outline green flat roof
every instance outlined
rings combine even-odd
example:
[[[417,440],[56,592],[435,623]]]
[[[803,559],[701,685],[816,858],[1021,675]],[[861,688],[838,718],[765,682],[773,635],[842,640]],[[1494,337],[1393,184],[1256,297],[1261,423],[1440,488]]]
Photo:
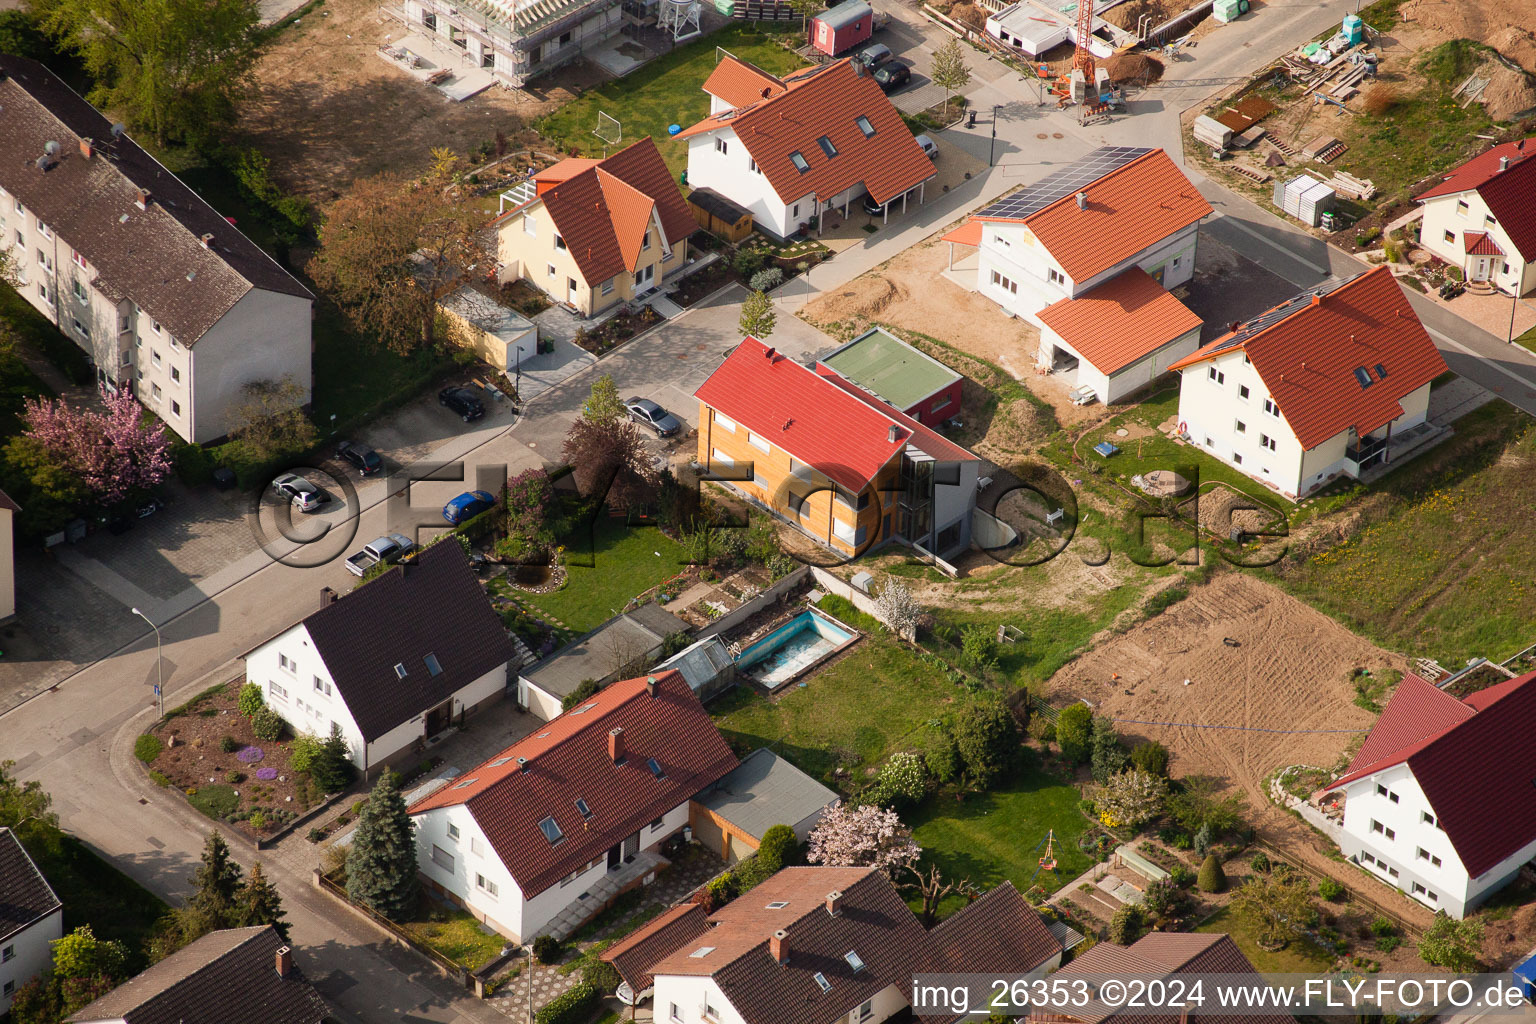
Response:
[[[872,328],[820,361],[851,381],[871,390],[902,412],[959,379],[962,375],[879,328]]]

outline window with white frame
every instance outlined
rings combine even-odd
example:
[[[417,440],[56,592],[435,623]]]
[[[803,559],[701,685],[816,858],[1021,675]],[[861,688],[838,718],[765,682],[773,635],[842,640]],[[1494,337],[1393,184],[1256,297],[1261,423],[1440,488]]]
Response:
[[[606,295],[611,294],[614,289],[614,278],[610,278],[603,282],[600,289],[602,295]]]
[[[1061,285],[1065,285],[1066,281],[1064,274],[1054,268],[1049,268],[1048,272],[1048,276],[1051,283]]]
[[[682,1023],[683,1019],[679,1005],[671,1002],[670,1006],[669,1017],[671,1021]]]
[[[173,400],[170,404],[172,415],[179,418],[181,414],[181,407],[178,401]]]
[[[834,517],[832,530],[834,537],[843,542],[850,545],[854,543],[857,529],[854,524],[848,523]]]
[[[158,350],[152,349],[151,353],[152,361],[155,366],[160,366],[162,363],[162,358]]]
[[[713,411],[713,420],[716,427],[725,431],[734,433],[736,428],[736,422],[718,411]]]
[[[329,697],[332,693],[332,686],[330,682],[317,675],[313,677],[313,689]]]
[[[1280,413],[1277,405],[1271,398],[1266,398],[1264,404],[1264,412],[1278,417]]]
[[[83,303],[88,302],[88,296],[85,284],[79,279],[72,280],[72,291],[78,302]]]
[[[460,829],[454,822],[448,822],[446,828],[447,835],[452,839],[457,840],[460,836]]]
[[[14,959],[15,954],[14,945],[8,945],[0,949],[0,962],[7,962]]]
[[[651,233],[648,229],[643,235],[641,251],[648,251],[651,247]]]
[[[1435,867],[1442,867],[1442,858],[1434,855],[1421,847],[1416,849],[1416,855],[1418,859],[1427,861]]]
[[[152,395],[153,399],[157,401],[161,399],[163,394],[162,388],[157,384],[152,383],[151,386]]]
[[[1208,378],[1219,385],[1224,385],[1225,377],[1223,371],[1219,370],[1216,366],[1213,365],[1208,368]]]
[[[279,667],[286,672],[293,673],[296,669],[296,664],[294,660],[284,653],[279,652],[278,657]]]
[[[723,452],[716,448],[711,450],[711,461],[712,463],[730,466],[735,464],[734,460]]]
[[[38,217],[35,222],[38,232],[45,238],[51,239],[53,236],[51,229]]]
[[[499,890],[497,883],[487,878],[482,874],[476,873],[476,887],[484,892],[488,895],[494,898],[498,896]]]
[[[173,382],[180,382],[181,378],[181,374],[180,369],[176,367],[172,367],[170,371],[170,377]]]
[[[1466,217],[1468,215],[1470,208],[1468,201],[1462,199],[1457,201],[1455,209],[1458,216]]]
[[[715,140],[715,151],[723,156],[728,154],[728,143],[725,138],[717,136]]]
[[[1250,390],[1248,386],[1244,385],[1239,385],[1238,390],[1239,397],[1244,400],[1248,399],[1250,395]]]
[[[76,265],[82,269],[88,269],[88,262],[80,252],[72,250],[72,260]]]
[[[556,277],[558,273],[556,267],[552,264],[547,264],[547,275],[550,279]]]
[[[1378,783],[1376,786],[1377,795],[1387,797],[1391,802],[1396,803],[1400,802],[1398,795],[1389,790],[1385,785]]]
[[[447,871],[452,872],[454,868],[454,855],[433,843],[431,851],[431,858],[434,864]]]
[[[84,340],[89,341],[90,337],[89,327],[77,317],[72,317],[72,323],[75,330]]]
[[[1239,433],[1246,433],[1246,425],[1242,420],[1237,420],[1233,422],[1235,430]]]
[[[273,681],[269,681],[268,686],[269,694],[276,698],[286,700],[288,694],[286,688]]]
[[[996,286],[1013,294],[1017,294],[1018,288],[1017,282],[1013,281],[1009,278],[1001,274],[999,271],[993,270],[991,275],[992,283]]]
[[[1260,442],[1261,446],[1273,452],[1277,450],[1277,442],[1275,438],[1266,434],[1261,434]],[[1397,797],[1393,794],[1391,798],[1393,802],[1397,802]]]
[[[763,437],[748,430],[748,441],[754,447],[766,453],[770,451],[771,447],[770,443]]]

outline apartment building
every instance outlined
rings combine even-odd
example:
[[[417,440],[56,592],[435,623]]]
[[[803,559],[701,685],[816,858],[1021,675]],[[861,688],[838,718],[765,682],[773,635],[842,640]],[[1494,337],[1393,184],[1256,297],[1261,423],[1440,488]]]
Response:
[[[409,26],[464,51],[466,58],[508,85],[518,87],[581,56],[586,51],[614,37],[624,24],[620,0],[407,0],[403,0],[399,9],[392,12]]]
[[[311,380],[311,293],[221,215],[44,66],[20,57],[0,54],[0,103],[6,129],[0,133],[0,238],[15,257],[20,293],[90,357],[103,388],[127,388],[184,440],[202,443],[227,435],[245,383],[292,376],[309,396]]]

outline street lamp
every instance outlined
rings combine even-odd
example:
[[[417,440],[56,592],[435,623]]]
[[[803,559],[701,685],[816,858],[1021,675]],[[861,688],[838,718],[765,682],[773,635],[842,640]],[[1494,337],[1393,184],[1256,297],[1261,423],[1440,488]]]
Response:
[[[164,693],[163,650],[161,634],[159,629],[138,607],[132,607],[131,612],[143,619],[150,625],[156,636],[157,648],[157,669],[159,682],[156,690],[160,718],[164,719]]]
[[[997,117],[1000,106],[994,105],[992,109],[992,118],[991,141],[989,149],[989,167],[994,165],[995,159],[995,147],[997,123]]]

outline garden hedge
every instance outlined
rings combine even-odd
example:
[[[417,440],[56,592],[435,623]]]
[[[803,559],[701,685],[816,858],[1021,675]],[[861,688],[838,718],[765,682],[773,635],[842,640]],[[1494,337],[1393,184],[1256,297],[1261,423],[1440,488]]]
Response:
[[[535,1024],[588,1024],[595,1011],[600,1000],[600,992],[583,980],[544,1006],[535,1014]]]

